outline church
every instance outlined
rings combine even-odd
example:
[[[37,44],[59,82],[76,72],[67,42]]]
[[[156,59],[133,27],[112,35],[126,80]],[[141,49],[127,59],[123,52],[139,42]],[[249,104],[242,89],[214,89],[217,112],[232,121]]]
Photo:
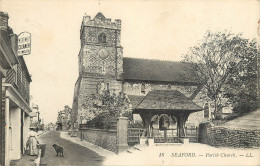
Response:
[[[121,44],[121,20],[116,19],[112,22],[110,18],[106,18],[102,13],[98,13],[92,20],[90,16],[84,16],[81,27],[80,32],[81,48],[78,56],[79,72],[79,76],[75,84],[72,110],[74,118],[74,123],[79,124],[83,124],[95,117],[96,111],[94,105],[98,104],[93,96],[99,93],[103,90],[108,90],[112,93],[122,93],[126,94],[131,103],[131,109],[143,119],[141,112],[148,109],[153,110],[157,110],[158,117],[150,117],[150,121],[158,121],[153,124],[159,124],[160,118],[169,119],[172,121],[168,126],[177,121],[174,116],[167,116],[167,111],[175,110],[189,110],[189,113],[184,118],[187,124],[197,124],[210,118],[210,111],[202,108],[207,107],[205,96],[201,91],[202,86],[197,84],[190,63],[146,59],[123,57],[123,48]],[[162,113],[158,113],[161,109]]]

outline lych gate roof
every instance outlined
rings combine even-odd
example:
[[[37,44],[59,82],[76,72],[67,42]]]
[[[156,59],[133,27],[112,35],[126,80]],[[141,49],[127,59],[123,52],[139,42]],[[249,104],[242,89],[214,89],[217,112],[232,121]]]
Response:
[[[144,59],[130,58],[123,58],[123,66],[124,74],[123,76],[124,80],[132,80],[153,81],[167,82],[184,83],[189,83],[196,84],[196,80],[190,63],[180,62],[167,61],[155,60]]]
[[[176,90],[156,90],[149,92],[143,99],[138,106],[134,109],[134,113],[138,111],[136,110],[163,110],[182,111],[190,111],[190,112],[203,110],[203,108],[194,103],[194,102],[185,96],[185,95],[180,92]]]
[[[130,95],[128,95],[128,97],[132,105],[132,108],[136,108],[143,99],[145,96]]]

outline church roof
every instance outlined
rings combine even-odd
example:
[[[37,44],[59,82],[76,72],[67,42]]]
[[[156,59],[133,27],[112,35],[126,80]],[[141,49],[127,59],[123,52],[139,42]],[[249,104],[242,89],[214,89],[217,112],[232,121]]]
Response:
[[[183,83],[188,83],[195,84],[197,83],[193,73],[193,71],[190,63],[182,62],[167,61],[157,60],[144,59],[132,58],[123,58],[123,66],[124,74],[123,76],[124,80],[131,80],[152,81],[166,82]]]
[[[153,90],[155,91],[150,91],[143,99],[138,106],[134,109],[133,113],[137,113],[140,110],[156,110],[161,111],[165,110],[176,111],[186,111],[193,112],[202,110],[204,109],[193,102],[193,101],[188,98],[183,94],[180,92],[176,90]]]

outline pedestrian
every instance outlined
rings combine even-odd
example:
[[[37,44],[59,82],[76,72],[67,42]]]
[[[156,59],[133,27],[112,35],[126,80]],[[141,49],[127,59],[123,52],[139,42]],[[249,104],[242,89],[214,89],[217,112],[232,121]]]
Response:
[[[37,144],[39,144],[37,137],[37,133],[33,130],[35,129],[31,127],[30,130],[29,135],[28,133],[29,148],[29,155],[34,156],[34,155],[38,155],[38,151]]]

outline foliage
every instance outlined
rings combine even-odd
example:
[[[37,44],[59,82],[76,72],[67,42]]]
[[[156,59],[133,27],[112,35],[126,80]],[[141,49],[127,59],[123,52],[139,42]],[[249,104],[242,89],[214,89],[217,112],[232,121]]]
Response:
[[[90,127],[92,127],[104,129],[110,129],[116,126],[116,120],[119,116],[123,116],[128,117],[131,121],[132,117],[132,114],[130,108],[130,102],[126,95],[120,91],[118,95],[117,95],[113,92],[112,94],[108,89],[98,96],[100,101],[103,104],[99,105],[98,104],[94,105],[98,110],[99,114],[96,115],[93,119],[88,121],[87,124]]]
[[[229,32],[217,32],[213,33],[208,31],[199,45],[191,48],[189,53],[184,57],[186,62],[191,62],[195,73],[196,78],[198,83],[204,86],[207,95],[214,103],[215,108],[214,113],[215,117],[218,110],[217,107],[222,104],[222,100],[225,95],[225,90],[229,90],[230,85],[232,84],[228,83],[230,77],[238,74],[237,69],[242,62],[240,57],[245,57],[249,54],[254,54],[250,48],[250,44],[249,40],[241,37],[241,34],[233,34]]]
[[[137,122],[133,123],[131,120],[128,127],[131,128],[143,128],[143,122]]]
[[[248,46],[245,54],[242,54],[239,56],[240,60],[240,64],[236,66],[235,67],[235,71],[229,78],[227,82],[230,86],[226,87],[225,90],[225,95],[234,106],[234,112],[238,113],[242,113],[251,111],[256,109],[258,105],[258,96],[257,91],[258,85],[257,87],[258,82],[257,77],[258,73],[257,72],[257,42],[254,40],[250,41],[248,41]]]

